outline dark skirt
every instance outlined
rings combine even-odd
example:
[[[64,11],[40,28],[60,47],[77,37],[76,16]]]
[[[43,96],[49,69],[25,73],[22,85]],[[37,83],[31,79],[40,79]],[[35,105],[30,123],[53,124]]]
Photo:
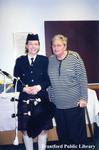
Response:
[[[52,128],[53,128],[52,122],[52,118],[54,117],[55,110],[56,108],[54,104],[48,101],[45,102],[45,101],[40,102],[35,106],[33,101],[32,100],[29,104],[25,103],[27,102],[19,101],[18,106],[18,129],[22,131],[23,133],[23,131],[27,131],[27,132],[29,136],[34,138],[40,134],[43,130],[48,130]]]

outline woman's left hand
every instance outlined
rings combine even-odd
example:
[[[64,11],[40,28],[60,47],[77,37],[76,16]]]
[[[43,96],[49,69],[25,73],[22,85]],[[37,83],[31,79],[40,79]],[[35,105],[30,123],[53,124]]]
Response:
[[[31,86],[31,94],[35,95],[41,90],[41,86],[39,85],[33,85],[35,86]]]

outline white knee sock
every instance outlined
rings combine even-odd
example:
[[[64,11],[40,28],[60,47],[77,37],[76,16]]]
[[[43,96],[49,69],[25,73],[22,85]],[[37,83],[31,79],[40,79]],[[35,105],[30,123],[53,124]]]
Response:
[[[45,150],[46,148],[47,136],[47,134],[40,134],[38,137],[38,149],[41,150]]]
[[[33,139],[26,134],[23,134],[23,138],[26,149],[27,150],[33,150]]]

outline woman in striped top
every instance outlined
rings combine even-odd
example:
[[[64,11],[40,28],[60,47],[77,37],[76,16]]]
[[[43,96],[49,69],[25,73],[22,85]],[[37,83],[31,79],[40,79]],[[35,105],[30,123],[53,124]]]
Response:
[[[51,42],[51,43],[52,48],[54,56],[53,54],[49,59],[49,66],[48,71],[51,83],[51,85],[49,89],[49,95],[50,99],[54,102],[57,108],[55,117],[56,123],[56,127],[60,143],[74,144],[85,143],[87,138],[86,137],[86,131],[85,120],[84,107],[86,107],[87,103],[87,79],[85,67],[83,61],[77,52],[74,52],[70,50],[67,50],[67,37],[59,34],[54,36]]]

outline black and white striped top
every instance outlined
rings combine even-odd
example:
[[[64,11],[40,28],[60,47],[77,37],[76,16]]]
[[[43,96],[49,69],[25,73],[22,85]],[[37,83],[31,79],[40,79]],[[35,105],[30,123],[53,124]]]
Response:
[[[57,60],[56,56],[52,55],[49,59],[49,64],[48,71],[51,83],[51,87],[50,85],[48,92],[49,90],[49,96],[51,100],[52,101],[56,104],[57,108],[62,109],[77,107],[77,102],[81,99],[86,100],[86,102],[88,98],[87,91],[87,79],[85,67],[83,61],[79,55],[78,53],[72,51],[68,51],[68,54],[66,58],[61,61]]]

